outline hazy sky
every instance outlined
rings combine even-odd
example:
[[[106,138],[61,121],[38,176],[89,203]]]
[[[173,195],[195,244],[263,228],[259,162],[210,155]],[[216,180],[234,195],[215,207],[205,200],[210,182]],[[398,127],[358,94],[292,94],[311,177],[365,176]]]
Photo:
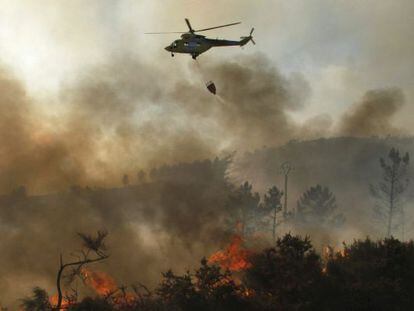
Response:
[[[361,136],[414,133],[413,115],[414,83],[414,0],[391,1],[265,0],[219,0],[215,1],[181,0],[106,0],[86,1],[26,0],[16,1],[0,0],[0,77],[1,82],[0,107],[5,114],[1,122],[6,132],[13,127],[17,139],[5,134],[0,139],[4,150],[0,168],[13,178],[3,186],[9,189],[19,184],[35,184],[35,189],[41,187],[44,174],[48,176],[44,188],[50,190],[55,184],[94,183],[78,176],[94,176],[94,180],[108,180],[108,176],[165,163],[194,160],[236,150],[250,150],[266,145],[279,145],[291,139],[304,139],[322,136],[355,134]],[[185,17],[189,18],[196,29],[238,21],[243,24],[206,33],[210,36],[237,39],[255,27],[255,45],[213,49],[199,57],[198,65],[187,55],[170,56],[163,48],[178,37],[174,35],[144,35],[148,31],[186,31]],[[216,82],[225,102],[216,101],[204,88],[202,77]],[[355,125],[343,124],[344,120],[357,121]],[[19,85],[7,82],[17,78]]]
[[[291,1],[265,0],[252,1],[242,0],[200,1],[196,0],[84,1],[73,0],[64,2],[51,0],[14,1],[0,0],[0,59],[27,83],[29,90],[38,95],[57,91],[61,84],[76,78],[76,74],[87,66],[103,62],[117,53],[126,51],[168,71],[174,71],[177,66],[184,66],[191,61],[188,57],[171,58],[162,48],[176,38],[172,35],[160,36],[144,36],[142,32],[151,31],[186,30],[183,18],[189,17],[196,28],[242,20],[242,25],[226,29],[211,31],[208,35],[233,38],[247,34],[252,26],[256,27],[255,37],[258,44],[254,46],[250,45],[241,51],[237,48],[213,50],[206,56],[200,57],[200,63],[205,58],[231,57],[239,53],[264,52],[285,73],[299,72],[304,75],[312,90],[306,109],[295,114],[300,120],[322,113],[328,113],[334,117],[358,99],[367,89],[394,86],[402,87],[408,103],[399,116],[405,126],[410,126],[406,111],[413,112],[412,108],[414,73],[414,45],[413,41],[414,17],[414,1],[406,0],[389,1],[371,0],[359,1],[295,0]]]

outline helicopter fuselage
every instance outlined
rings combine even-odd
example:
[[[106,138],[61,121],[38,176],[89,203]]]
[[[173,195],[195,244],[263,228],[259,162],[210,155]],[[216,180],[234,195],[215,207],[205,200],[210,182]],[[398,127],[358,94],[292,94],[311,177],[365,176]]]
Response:
[[[242,46],[246,44],[251,38],[243,38],[242,40],[238,41],[229,40],[213,39],[206,38],[205,36],[190,33],[186,33],[181,36],[181,39],[176,40],[172,42],[169,46],[165,47],[165,51],[166,50],[172,54],[173,57],[175,52],[176,53],[190,54],[194,59],[201,54],[207,51],[213,47],[232,46]]]
[[[185,21],[188,27],[189,31],[185,32],[161,32],[145,33],[148,34],[165,34],[178,33],[182,34],[180,39],[174,41],[168,46],[164,49],[171,53],[171,57],[176,53],[190,54],[194,60],[201,54],[207,51],[213,47],[243,46],[251,41],[255,45],[252,35],[254,28],[252,28],[248,36],[241,37],[241,40],[237,41],[230,40],[214,39],[206,38],[205,36],[197,34],[199,32],[232,26],[240,24],[242,22],[237,22],[223,25],[200,29],[197,30],[193,29],[188,18],[185,18]]]

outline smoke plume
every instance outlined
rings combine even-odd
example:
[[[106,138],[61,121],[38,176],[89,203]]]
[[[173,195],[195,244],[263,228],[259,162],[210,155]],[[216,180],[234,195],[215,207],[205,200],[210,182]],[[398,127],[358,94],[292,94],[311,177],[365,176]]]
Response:
[[[1,72],[0,81],[1,167],[0,192],[9,193],[23,185],[33,197],[27,197],[21,189],[1,198],[0,230],[2,235],[0,264],[2,303],[12,304],[29,292],[33,282],[52,291],[59,252],[63,253],[65,259],[70,258],[70,251],[78,248],[75,232],[89,232],[105,227],[110,233],[109,248],[111,252],[110,260],[97,268],[109,271],[121,284],[139,281],[152,285],[158,280],[160,272],[172,268],[184,270],[197,263],[198,259],[211,253],[226,235],[223,225],[223,216],[228,190],[225,183],[204,181],[205,175],[196,176],[184,165],[179,168],[189,172],[183,178],[187,183],[178,182],[179,178],[140,188],[114,188],[106,192],[98,187],[112,187],[120,185],[122,175],[128,173],[135,184],[135,174],[141,169],[148,170],[159,165],[193,161],[235,151],[246,151],[265,146],[279,146],[306,133],[308,137],[324,134],[324,127],[329,128],[331,123],[329,117],[318,117],[302,125],[294,121],[288,113],[302,108],[310,87],[301,76],[285,77],[261,54],[224,62],[206,62],[199,68],[190,67],[191,79],[185,77],[184,70],[166,74],[131,57],[116,59],[104,66],[87,69],[76,79],[64,86],[59,99],[62,106],[55,115],[46,113],[26,92],[21,83],[5,70]],[[342,132],[351,135],[369,135],[385,132],[384,128],[392,128],[389,118],[401,105],[402,96],[399,90],[368,92],[361,105],[343,119]],[[218,98],[211,95],[199,80],[214,79],[218,87]],[[365,126],[354,132],[351,124],[359,122]],[[209,162],[201,162],[195,165],[204,171]],[[93,192],[76,186],[97,188]],[[255,180],[251,175],[245,174],[246,179]],[[191,177],[197,186],[191,187]],[[57,192],[55,195],[38,195]],[[218,169],[213,165],[212,172]]]
[[[201,188],[169,183],[156,185],[136,194],[127,190],[113,190],[108,196],[98,190],[84,195],[74,186],[111,187],[119,185],[123,174],[129,173],[133,184],[139,169],[149,170],[153,167],[208,158],[238,149],[245,150],[263,145],[283,143],[293,135],[295,126],[285,112],[302,106],[294,92],[304,87],[304,82],[297,78],[292,80],[284,77],[260,55],[227,63],[212,62],[196,74],[212,77],[220,87],[218,100],[205,90],[204,84],[173,75],[165,74],[130,57],[115,60],[109,64],[86,70],[75,80],[65,85],[60,95],[61,110],[55,115],[45,113],[34,99],[27,95],[21,83],[5,70],[1,74],[0,123],[2,127],[0,142],[2,146],[0,188],[2,193],[9,193],[16,189],[13,195],[2,197],[0,224],[3,239],[1,249],[7,251],[0,261],[2,280],[0,287],[2,303],[10,303],[25,295],[34,284],[30,280],[37,279],[37,284],[52,290],[59,253],[70,259],[70,251],[78,249],[75,232],[88,232],[105,227],[110,233],[111,262],[104,268],[124,282],[140,281],[150,283],[158,279],[161,271],[174,267],[184,269],[215,249],[216,243],[224,234],[220,221],[226,198],[226,185],[213,183],[214,189],[205,182]],[[21,186],[30,194],[58,193],[27,198]],[[202,179],[190,175],[199,184]],[[188,196],[184,201],[179,196]]]
[[[60,97],[61,108],[59,113],[51,116],[40,110],[35,100],[29,97],[20,83],[5,71],[1,73],[1,125],[3,130],[0,139],[3,149],[0,165],[4,178],[0,178],[0,192],[8,192],[21,185],[25,185],[30,193],[43,193],[65,190],[73,184],[99,186],[118,184],[123,172],[135,174],[138,169],[152,167],[165,163],[196,160],[235,150],[246,150],[268,144],[273,145],[285,142],[294,136],[295,125],[285,111],[300,108],[302,104],[298,98],[299,90],[306,89],[306,83],[299,79],[290,80],[284,77],[261,55],[257,55],[228,63],[213,62],[208,64],[202,74],[215,80],[219,88],[219,94],[223,101],[219,101],[205,90],[203,84],[186,79],[179,80],[171,75],[166,75],[130,57],[115,60],[110,64],[86,71],[76,80],[65,85]],[[194,76],[201,74],[194,70]]]
[[[340,122],[340,133],[345,136],[371,136],[376,135],[380,136],[393,135],[397,135],[402,133],[401,129],[397,128],[392,124],[392,120],[395,115],[402,107],[404,103],[404,97],[402,91],[396,87],[391,89],[381,89],[368,91],[363,97],[361,101],[352,107],[350,111],[343,116]]]

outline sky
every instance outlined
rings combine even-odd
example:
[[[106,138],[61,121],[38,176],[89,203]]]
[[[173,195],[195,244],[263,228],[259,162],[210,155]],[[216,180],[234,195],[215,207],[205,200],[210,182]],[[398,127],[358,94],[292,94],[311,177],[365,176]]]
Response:
[[[30,1],[12,1],[2,0],[0,16],[0,42],[1,62],[7,65],[24,80],[33,96],[43,96],[57,93],[62,84],[72,80],[86,67],[104,62],[118,53],[127,51],[148,62],[172,71],[177,66],[185,66],[190,60],[185,56],[172,60],[162,48],[175,39],[174,35],[158,36],[144,36],[145,31],[185,31],[184,17],[189,17],[195,27],[206,27],[237,21],[243,22],[240,26],[208,32],[213,37],[237,38],[248,33],[251,27],[255,27],[256,46],[248,46],[243,50],[233,49],[209,51],[209,58],[234,57],[237,53],[265,53],[281,71],[287,74],[298,72],[303,75],[310,84],[312,90],[305,109],[295,114],[300,121],[321,113],[330,114],[334,118],[359,98],[367,89],[396,86],[403,89],[409,105],[400,114],[398,120],[408,128],[411,124],[406,112],[412,112],[414,69],[412,56],[414,51],[412,32],[414,28],[412,1],[339,1],[314,0],[306,1],[248,0],[204,1],[191,0],[142,1],[68,1],[64,3],[50,0]]]
[[[88,145],[95,156],[93,163],[84,161],[87,151],[83,156],[65,153],[57,166],[66,172],[78,162],[90,170],[105,167],[102,163],[116,162],[123,155],[121,169],[129,170],[135,161],[138,166],[159,165],[158,154],[168,155],[166,162],[208,157],[221,152],[239,149],[245,136],[249,136],[245,149],[281,143],[293,138],[315,138],[314,131],[323,136],[342,135],[341,128],[347,128],[347,133],[359,132],[342,125],[344,118],[376,126],[380,131],[365,130],[364,135],[404,133],[410,135],[414,133],[412,120],[414,92],[414,44],[412,38],[414,26],[414,2],[407,0],[389,1],[383,0],[349,1],[308,0],[223,0],[209,1],[187,0],[117,0],[82,1],[26,0],[16,1],[0,0],[0,68],[5,74],[4,82],[14,78],[22,90],[22,99],[27,107],[16,97],[16,104],[5,110],[8,114],[21,107],[16,120],[24,119],[28,125],[21,131],[31,133],[31,143],[37,148],[42,145],[54,150],[56,142],[69,141],[65,150],[79,148],[78,139],[94,133],[82,148]],[[205,34],[215,38],[237,39],[255,28],[254,37],[257,45],[249,44],[242,49],[238,47],[213,49],[200,56],[197,64],[187,55],[170,56],[163,48],[176,39],[176,35],[144,35],[149,32],[186,30],[186,16],[196,29],[240,21],[241,25],[211,31]],[[386,98],[384,124],[373,119],[366,121],[377,109],[378,93]],[[219,94],[216,101],[205,92],[204,83],[206,79],[215,81]],[[27,143],[22,140],[19,148],[27,155],[33,154]],[[361,102],[373,106],[364,110],[357,107]],[[353,116],[356,111],[363,111],[363,118]],[[99,174],[101,179],[110,170],[105,168]],[[0,164],[8,168],[11,164],[0,160]],[[274,132],[286,139],[272,138]],[[237,107],[247,97],[250,102]],[[389,89],[396,97],[381,91]],[[273,126],[271,122],[283,124],[280,128]],[[265,125],[261,129],[258,125],[263,118]],[[289,94],[288,98],[281,95],[280,90]],[[257,130],[248,132],[254,123]],[[193,143],[198,148],[186,148]],[[273,108],[271,102],[280,100]],[[247,84],[239,84],[241,77]],[[232,121],[232,115],[240,118]],[[231,85],[226,82],[232,77]],[[161,137],[169,137],[168,142]]]

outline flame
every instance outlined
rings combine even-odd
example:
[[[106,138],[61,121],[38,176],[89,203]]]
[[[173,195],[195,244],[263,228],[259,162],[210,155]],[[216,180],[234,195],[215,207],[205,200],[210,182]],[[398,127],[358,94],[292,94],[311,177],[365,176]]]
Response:
[[[125,292],[127,293],[119,293],[113,298],[114,303],[118,305],[128,305],[133,304],[136,300],[136,295],[133,294],[129,292]]]
[[[219,251],[211,255],[208,260],[208,263],[213,264],[217,263],[224,269],[228,269],[231,271],[239,271],[247,269],[251,267],[251,264],[248,258],[251,254],[249,250],[242,248],[243,239],[237,235],[233,237],[232,241],[228,247],[223,251]]]
[[[82,271],[82,275],[86,285],[92,288],[98,295],[111,297],[113,303],[120,305],[127,305],[132,304],[136,301],[136,297],[133,293],[125,291],[125,288],[119,287],[113,278],[105,272],[88,270],[84,268]]]
[[[57,306],[58,300],[58,294],[49,297],[49,303],[53,306]],[[65,309],[70,307],[70,302],[68,301],[63,297],[62,299],[61,308],[65,308]]]
[[[133,304],[136,300],[136,295],[130,292],[127,292],[125,288],[123,289],[118,287],[115,281],[111,276],[104,272],[100,271],[94,271],[84,268],[81,271],[81,275],[86,285],[94,290],[98,295],[106,297],[111,297],[113,303],[121,305],[128,305]],[[72,306],[74,302],[70,303],[67,299],[63,298],[62,303],[62,309],[67,309]],[[56,306],[58,301],[58,295],[54,295],[49,298],[49,301],[52,306]]]
[[[333,257],[335,251],[333,247],[329,245],[328,245],[324,247],[323,248],[322,256],[324,260],[328,260],[328,259],[332,258],[332,255]]]
[[[324,267],[322,267],[322,273],[325,274],[327,273],[327,265],[328,261],[329,261],[335,258],[337,258],[335,259],[347,257],[348,255],[347,249],[344,247],[338,250],[337,248],[328,245],[324,247],[323,246],[322,256],[324,264]]]
[[[328,245],[323,248],[322,256],[325,261],[326,261],[332,258],[337,257],[335,258],[342,257],[347,257],[348,255],[346,248],[343,248],[345,247],[339,249]]]
[[[85,281],[86,285],[94,289],[97,294],[104,296],[116,292],[118,288],[116,283],[114,279],[106,273],[98,271],[94,271],[83,269],[82,271],[82,275]]]
[[[250,297],[254,296],[255,295],[255,291],[252,289],[246,288],[242,294],[243,296],[247,298]]]

